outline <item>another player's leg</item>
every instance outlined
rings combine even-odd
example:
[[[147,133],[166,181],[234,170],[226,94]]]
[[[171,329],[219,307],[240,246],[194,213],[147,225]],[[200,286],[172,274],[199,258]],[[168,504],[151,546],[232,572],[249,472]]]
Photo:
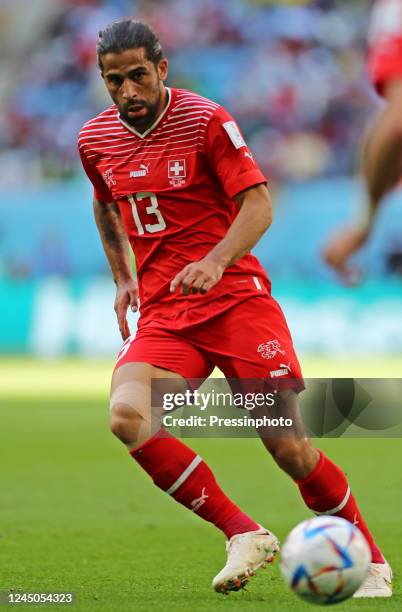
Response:
[[[176,374],[143,362],[127,363],[116,369],[112,379],[111,402],[111,430],[127,447],[131,455],[151,477],[156,485],[194,513],[213,524],[225,534],[229,542],[228,546],[230,563],[214,585],[215,589],[222,592],[242,588],[256,569],[267,561],[272,560],[274,553],[278,548],[277,538],[245,514],[229,499],[218,485],[212,472],[205,462],[195,452],[180,441],[158,427],[153,420],[158,417],[154,414],[151,418],[151,380],[157,378],[172,379],[170,391],[175,392],[184,391],[187,387],[186,381]]]

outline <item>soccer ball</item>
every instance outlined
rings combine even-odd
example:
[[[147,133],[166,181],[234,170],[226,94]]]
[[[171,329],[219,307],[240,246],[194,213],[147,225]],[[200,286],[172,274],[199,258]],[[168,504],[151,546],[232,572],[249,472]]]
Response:
[[[308,602],[319,604],[331,604],[340,602],[352,596],[355,591],[361,586],[367,574],[371,559],[371,553],[365,538],[359,529],[349,522],[339,517],[327,516],[320,516],[303,522],[296,526],[289,534],[282,549],[280,567],[284,579],[297,595]]]

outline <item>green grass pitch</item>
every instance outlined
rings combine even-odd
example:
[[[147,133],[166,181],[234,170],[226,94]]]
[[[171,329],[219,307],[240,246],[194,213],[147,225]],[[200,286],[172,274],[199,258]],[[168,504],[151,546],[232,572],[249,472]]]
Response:
[[[1,467],[0,520],[0,591],[59,592],[72,590],[77,598],[72,610],[83,611],[201,611],[220,610],[285,612],[289,610],[307,610],[309,606],[298,600],[281,581],[277,563],[259,572],[249,585],[249,590],[224,597],[213,592],[209,583],[225,562],[224,537],[210,525],[205,523],[158,490],[107,431],[107,395],[111,369],[111,363],[89,363],[74,360],[57,363],[7,359],[0,361],[0,445]],[[402,469],[402,448],[400,440],[348,440],[323,440],[319,446],[343,467],[371,527],[396,572],[394,596],[391,600],[351,601],[335,606],[338,611],[398,611],[402,609],[402,591],[399,580],[402,563]],[[308,516],[294,485],[270,460],[258,440],[198,440],[188,441],[208,462],[226,491],[245,511],[274,531],[282,540],[294,525]],[[398,376],[402,369],[400,360],[388,360],[377,364],[365,362],[340,362],[319,359],[303,361],[305,373],[312,376]],[[33,606],[17,606],[26,611]],[[69,609],[54,605],[53,609]]]

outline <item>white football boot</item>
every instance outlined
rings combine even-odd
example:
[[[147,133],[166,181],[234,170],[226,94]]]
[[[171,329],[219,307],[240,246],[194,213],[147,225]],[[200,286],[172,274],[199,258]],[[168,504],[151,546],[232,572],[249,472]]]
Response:
[[[258,568],[265,567],[265,564],[274,560],[275,553],[279,552],[279,542],[276,536],[262,527],[258,530],[235,535],[226,544],[226,549],[228,557],[226,564],[213,580],[212,586],[216,591],[224,594],[244,588],[250,578]]]
[[[388,597],[392,597],[392,571],[390,565],[386,562],[384,563],[371,563],[368,574],[363,584],[353,595],[354,598],[365,598]]]

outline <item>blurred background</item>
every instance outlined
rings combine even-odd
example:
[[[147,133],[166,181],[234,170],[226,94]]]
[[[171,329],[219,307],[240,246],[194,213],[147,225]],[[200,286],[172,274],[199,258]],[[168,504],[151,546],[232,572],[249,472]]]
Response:
[[[98,31],[111,21],[129,15],[150,22],[158,31],[170,64],[169,85],[192,89],[224,105],[238,121],[262,169],[269,178],[275,202],[275,224],[255,250],[273,280],[275,296],[284,307],[300,356],[319,355],[344,359],[359,356],[375,360],[402,353],[402,196],[394,194],[382,211],[373,239],[356,260],[364,272],[363,284],[353,289],[343,287],[320,258],[324,242],[335,228],[360,214],[362,191],[358,175],[360,142],[367,124],[382,104],[370,85],[365,69],[368,17],[371,3],[367,0],[266,1],[262,0],[204,0],[198,3],[181,0],[40,0],[0,0],[0,296],[2,307],[0,322],[0,352],[5,355],[37,355],[47,357],[80,355],[110,358],[118,351],[120,340],[113,310],[114,288],[92,217],[91,188],[78,162],[76,136],[83,123],[110,104],[96,65],[95,50]]]

